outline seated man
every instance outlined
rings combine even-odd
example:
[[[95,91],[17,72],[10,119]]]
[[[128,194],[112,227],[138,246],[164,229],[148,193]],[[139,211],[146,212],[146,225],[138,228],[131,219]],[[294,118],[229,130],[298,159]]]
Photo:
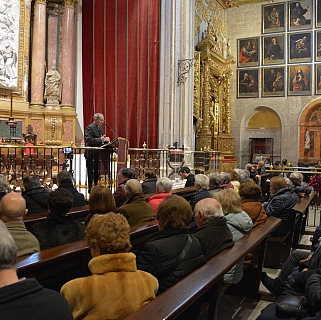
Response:
[[[195,178],[195,176],[194,175],[190,173],[190,168],[186,167],[182,167],[181,169],[180,167],[179,173],[182,178],[182,179],[186,179],[185,187],[194,186]]]
[[[221,175],[218,173],[215,172],[213,173],[208,174],[209,182],[209,192],[212,196],[216,194],[216,193],[221,191],[220,184],[221,186],[221,180],[222,182]]]
[[[50,213],[43,222],[37,223],[30,228],[30,231],[36,236],[40,243],[41,250],[43,250],[62,245],[68,243],[83,239],[85,235],[84,229],[80,223],[74,220],[74,217],[66,215],[72,206],[73,198],[71,192],[63,188],[59,188],[51,192],[48,198],[48,206]]]
[[[84,195],[76,190],[73,185],[71,173],[65,170],[61,170],[57,175],[57,179],[58,189],[62,188],[66,189],[72,193],[73,197],[73,203],[72,207],[77,207],[86,205],[85,204]]]
[[[66,283],[61,289],[61,294],[66,298],[75,319],[124,319],[148,303],[155,298],[158,287],[157,279],[147,272],[137,270],[135,255],[128,251],[131,249],[130,236],[130,227],[126,219],[121,215],[110,212],[103,215],[95,214],[88,225],[86,236],[88,244],[91,250],[92,258],[88,265],[92,275],[87,277],[72,280]]]
[[[28,215],[39,213],[47,212],[48,210],[47,201],[49,194],[49,192],[43,187],[40,184],[39,178],[35,175],[29,175],[23,179],[23,183],[25,191],[22,192],[22,196],[23,196],[26,202],[26,206],[28,210]]]
[[[35,236],[27,230],[23,222],[23,217],[27,214],[26,203],[23,197],[19,193],[11,192],[3,197],[0,203],[0,218],[5,224],[7,228],[14,240],[18,249],[17,257],[18,257],[40,251],[39,243]]]
[[[72,320],[73,318],[66,300],[58,293],[52,290],[43,288],[34,278],[27,279],[25,278],[19,279],[17,275],[15,266],[17,253],[17,248],[13,239],[2,221],[0,221],[0,309],[1,319],[13,319],[40,320],[44,319],[49,320],[61,319],[68,320]]]
[[[146,203],[144,196],[142,193],[142,187],[140,183],[137,179],[129,179],[125,185],[125,195],[127,199],[121,207],[117,209],[117,212],[124,215],[128,221],[130,225],[135,225],[143,221],[147,221],[155,218],[154,211],[150,205]]]
[[[168,196],[172,196],[170,192],[172,188],[172,183],[170,179],[166,177],[161,177],[156,183],[156,192],[157,194],[153,196],[148,200],[148,204],[149,204],[153,207],[154,211],[155,215],[156,214],[157,208],[160,203]]]
[[[203,253],[208,261],[224,249],[232,247],[234,243],[232,234],[229,228],[221,206],[218,201],[211,198],[201,200],[197,203],[194,210],[195,219],[198,229],[192,233],[199,241],[203,249]]]
[[[212,198],[212,195],[207,191],[209,184],[209,178],[206,176],[202,174],[197,174],[195,177],[195,187],[196,191],[195,195],[191,198],[190,203],[192,210],[193,211],[196,204],[199,201],[206,198]]]

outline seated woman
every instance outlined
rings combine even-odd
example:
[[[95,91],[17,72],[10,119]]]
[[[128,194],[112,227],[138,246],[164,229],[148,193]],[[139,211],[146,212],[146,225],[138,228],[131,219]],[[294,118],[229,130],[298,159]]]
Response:
[[[114,212],[116,211],[116,207],[115,200],[112,194],[110,189],[105,186],[99,185],[97,185],[92,188],[89,200],[89,213],[87,216],[85,222],[87,226],[94,213],[95,214],[104,214],[110,212]]]
[[[92,275],[87,277],[75,279],[68,282],[61,288],[61,294],[65,297],[68,302],[73,315],[74,319],[124,319],[154,299],[158,288],[158,284],[157,279],[148,273],[137,270],[135,256],[133,253],[127,252],[131,249],[130,238],[130,227],[125,217],[120,214],[110,212],[103,215],[94,215],[89,223],[86,236],[88,244],[91,250],[92,258],[88,265]]]
[[[156,193],[156,187],[157,177],[154,170],[150,169],[146,169],[144,173],[145,179],[142,184],[142,190],[144,194],[147,194]]]
[[[253,225],[252,220],[247,213],[242,210],[241,203],[241,198],[239,194],[233,189],[228,188],[223,190],[214,197],[217,201],[221,204],[223,212],[227,221],[227,224],[231,231],[233,236],[233,241],[235,242],[242,238],[245,235],[249,233]],[[244,258],[238,264],[232,267],[224,276],[224,282],[234,284],[240,281],[243,275],[243,266]]]
[[[206,259],[202,253],[202,248],[198,240],[195,236],[187,234],[192,215],[191,207],[185,199],[175,195],[173,195],[166,198],[159,204],[156,215],[159,222],[159,232],[153,236],[149,237],[142,252],[137,257],[137,265],[138,269],[146,271],[154,275],[159,280],[159,286],[158,295],[169,288],[206,262]]]
[[[287,189],[287,184],[283,177],[277,176],[271,178],[270,183],[270,189],[271,197],[268,203],[264,205],[266,212],[268,216],[273,216],[281,219],[282,222],[270,235],[278,237],[287,235],[289,231],[289,227],[288,223],[291,212],[292,207],[298,202],[299,196],[295,193],[295,189],[291,190]]]

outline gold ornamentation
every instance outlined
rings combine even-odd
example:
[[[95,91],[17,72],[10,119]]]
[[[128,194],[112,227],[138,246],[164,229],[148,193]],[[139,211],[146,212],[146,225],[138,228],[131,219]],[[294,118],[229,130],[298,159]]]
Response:
[[[63,0],[63,4],[65,8],[66,7],[75,8],[75,2],[76,4],[77,0]]]
[[[45,4],[46,5],[47,0],[35,0],[35,4]],[[26,1],[21,0],[22,3]]]

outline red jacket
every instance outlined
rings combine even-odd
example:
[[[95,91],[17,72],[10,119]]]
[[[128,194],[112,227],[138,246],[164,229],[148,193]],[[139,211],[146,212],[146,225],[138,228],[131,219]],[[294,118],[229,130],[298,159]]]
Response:
[[[160,194],[156,194],[150,198],[149,199],[147,203],[151,205],[153,207],[154,211],[154,213],[156,213],[158,205],[163,201],[166,197],[171,195],[171,193],[158,193]]]

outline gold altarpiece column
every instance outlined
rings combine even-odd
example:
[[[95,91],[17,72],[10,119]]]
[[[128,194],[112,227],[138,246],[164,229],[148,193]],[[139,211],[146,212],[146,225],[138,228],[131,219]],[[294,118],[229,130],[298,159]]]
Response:
[[[231,125],[230,85],[230,79],[232,72],[231,65],[235,62],[232,57],[223,58],[222,51],[217,42],[214,34],[208,34],[208,36],[197,45],[197,51],[195,52],[194,75],[194,97],[193,114],[197,121],[196,128],[197,132],[196,137],[196,151],[218,151],[223,159],[234,159],[234,139],[230,131]]]

